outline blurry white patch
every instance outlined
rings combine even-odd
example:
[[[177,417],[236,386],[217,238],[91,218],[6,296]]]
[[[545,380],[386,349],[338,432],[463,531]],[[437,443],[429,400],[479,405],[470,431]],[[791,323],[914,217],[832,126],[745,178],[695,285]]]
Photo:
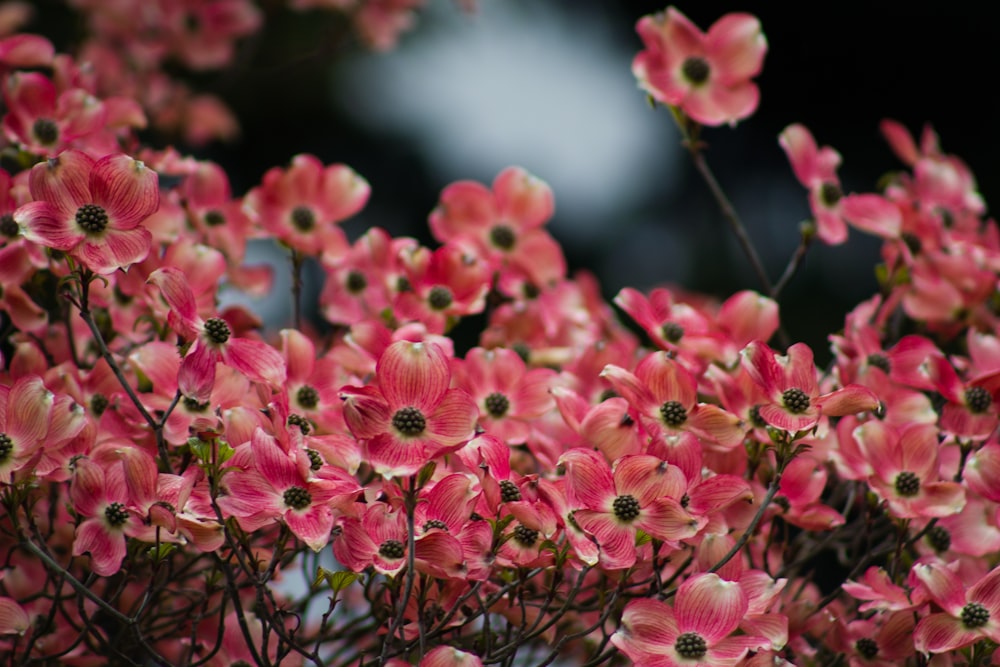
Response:
[[[348,90],[335,89],[336,103],[374,129],[402,132],[415,139],[443,184],[462,178],[488,183],[507,165],[521,165],[550,184],[556,194],[557,216],[554,232],[563,242],[592,246],[624,231],[615,223],[653,192],[661,193],[674,183],[679,150],[669,114],[650,110],[630,71],[631,60],[642,45],[630,24],[622,24],[620,16],[599,11],[574,11],[568,6],[513,0],[480,0],[475,14],[464,14],[450,2],[430,2],[418,30],[405,36],[396,52],[361,55],[342,70]]]

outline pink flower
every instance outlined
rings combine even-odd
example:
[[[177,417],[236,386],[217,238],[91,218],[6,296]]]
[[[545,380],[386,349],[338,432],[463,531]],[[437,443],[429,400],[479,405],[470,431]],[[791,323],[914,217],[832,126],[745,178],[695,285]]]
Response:
[[[432,343],[415,343],[403,340],[390,345],[379,360],[375,370],[379,386],[346,386],[339,391],[344,402],[344,417],[355,437],[367,441],[367,459],[377,473],[387,476],[414,474],[425,464],[438,456],[458,448],[473,437],[479,410],[472,398],[462,390],[449,388],[451,375],[448,357],[442,348]]]
[[[109,274],[146,258],[151,244],[151,233],[140,223],[157,210],[159,203],[157,174],[142,163],[124,154],[107,155],[96,162],[84,152],[70,150],[34,166],[30,174],[29,185],[34,201],[19,208],[14,215],[26,238],[46,246],[70,253],[89,269],[100,274]]]
[[[791,345],[786,356],[778,355],[762,341],[753,341],[741,352],[743,367],[751,377],[764,391],[770,402],[760,406],[759,411],[760,417],[770,425],[793,433],[810,429],[818,424],[822,415],[839,416],[865,411],[875,411],[879,405],[878,398],[868,389],[859,385],[852,385],[821,395],[811,349],[803,343]]]
[[[765,638],[745,635],[731,636],[749,610],[749,598],[738,583],[724,580],[715,574],[696,574],[679,586],[673,608],[660,600],[647,598],[634,600],[627,605],[622,616],[622,627],[612,635],[611,642],[639,667],[726,667],[739,663],[749,650],[769,645]]]
[[[822,241],[833,246],[847,241],[848,232],[845,221],[864,231],[886,238],[898,237],[902,223],[902,214],[893,203],[876,194],[853,194],[845,197],[836,173],[841,160],[840,156],[832,147],[819,148],[809,130],[800,124],[794,124],[787,127],[780,135],[779,142],[786,153],[799,182],[809,190],[809,201],[817,226],[817,234]]]
[[[759,103],[759,89],[750,80],[760,73],[767,48],[767,43],[757,19],[749,14],[732,13],[722,17],[704,34],[674,7],[669,7],[666,12],[642,17],[636,27],[645,47],[634,59],[632,68],[641,88],[662,103],[678,108],[697,123],[716,126],[726,123],[733,124],[751,115]]]
[[[205,321],[198,315],[194,295],[184,274],[178,268],[166,267],[152,272],[148,281],[159,287],[163,297],[171,308],[169,321],[185,338],[194,339],[194,343],[179,368],[178,385],[186,397],[202,402],[208,401],[215,381],[216,364],[220,361],[242,373],[253,381],[266,383],[279,388],[286,380],[285,363],[279,352],[263,342],[234,336],[231,326],[222,318],[214,316]]]
[[[925,587],[930,597],[943,611],[939,613],[933,613],[921,619],[914,632],[914,644],[917,651],[928,653],[944,653],[964,647],[984,638],[1000,643],[1000,567],[995,568],[970,587],[955,572],[938,562],[918,562],[911,571],[911,583],[920,583]]]

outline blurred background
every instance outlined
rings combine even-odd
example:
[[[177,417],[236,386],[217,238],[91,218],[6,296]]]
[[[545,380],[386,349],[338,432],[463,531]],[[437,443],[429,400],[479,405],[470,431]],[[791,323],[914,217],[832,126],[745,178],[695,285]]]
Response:
[[[303,151],[350,165],[371,182],[373,194],[367,209],[344,225],[352,240],[373,224],[432,243],[425,221],[442,188],[459,178],[490,182],[506,165],[521,165],[553,186],[557,213],[549,228],[566,249],[571,269],[595,272],[609,300],[624,286],[678,285],[724,298],[739,288],[760,288],[709,193],[679,145],[679,136],[666,109],[651,109],[630,72],[631,60],[642,46],[633,26],[642,15],[665,9],[664,4],[642,1],[551,0],[478,0],[471,9],[450,0],[428,0],[415,25],[389,53],[370,52],[357,43],[344,19],[328,11],[290,12],[278,3],[264,3],[268,23],[263,33],[244,44],[235,69],[193,78],[196,89],[215,91],[233,107],[242,124],[242,137],[233,143],[180,148],[224,164],[239,195],[258,183],[263,173]],[[728,11],[749,11],[760,18],[770,48],[759,83],[763,97],[757,113],[737,127],[707,128],[708,160],[745,221],[774,281],[798,245],[798,224],[809,215],[805,190],[797,183],[776,138],[790,122],[805,123],[820,144],[834,146],[844,158],[840,174],[846,192],[873,190],[881,174],[902,168],[878,132],[879,120],[894,117],[916,134],[928,122],[939,132],[944,150],[961,156],[972,167],[988,205],[1000,196],[995,155],[998,144],[997,22],[982,3],[835,3],[697,0],[676,6],[703,30]],[[849,243],[832,249],[815,244],[781,302],[790,337],[825,349],[825,335],[841,327],[844,313],[876,290],[873,267],[878,257],[878,241],[852,230]],[[287,307],[287,287],[279,285],[275,308]]]

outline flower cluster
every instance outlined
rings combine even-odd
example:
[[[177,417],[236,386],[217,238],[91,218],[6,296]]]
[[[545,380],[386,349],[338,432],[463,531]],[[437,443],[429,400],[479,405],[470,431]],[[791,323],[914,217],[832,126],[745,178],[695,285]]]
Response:
[[[17,34],[0,39],[4,151],[19,158],[0,171],[0,655],[24,664],[476,666],[486,664],[631,664],[642,666],[985,664],[1000,641],[1000,318],[997,311],[1000,237],[962,160],[943,153],[929,129],[919,144],[897,122],[881,128],[905,166],[877,192],[843,194],[836,172],[841,157],[793,123],[777,139],[809,197],[816,239],[843,243],[850,227],[881,237],[880,292],[856,306],[829,340],[830,366],[817,368],[812,347],[785,340],[779,299],[814,235],[807,233],[781,282],[741,291],[721,301],[666,288],[620,290],[612,308],[589,273],[569,275],[561,247],[546,229],[556,198],[545,181],[517,166],[503,169],[490,185],[466,180],[445,186],[427,218],[434,245],[372,228],[351,241],[339,225],[366,207],[371,186],[350,167],[300,153],[236,196],[221,165],[139,141],[149,94],[112,60],[117,47],[148,75],[172,57],[197,70],[230,62],[234,41],[258,28],[263,16],[248,1],[151,2],[143,13],[126,3],[75,1],[92,29],[83,55],[62,54],[44,37]],[[641,88],[668,107],[702,172],[711,174],[694,134],[704,125],[735,123],[754,112],[766,42],[755,17],[725,15],[705,35],[675,8],[636,25],[644,47],[632,65]],[[271,274],[243,264],[247,239],[270,239],[288,251],[294,273],[307,258],[323,269],[319,327],[296,316],[272,339],[249,308],[219,308],[221,288],[267,293]],[[296,7],[348,6],[377,46],[387,47],[414,2],[297,2]],[[485,323],[472,349],[458,349],[450,333],[463,320]]]

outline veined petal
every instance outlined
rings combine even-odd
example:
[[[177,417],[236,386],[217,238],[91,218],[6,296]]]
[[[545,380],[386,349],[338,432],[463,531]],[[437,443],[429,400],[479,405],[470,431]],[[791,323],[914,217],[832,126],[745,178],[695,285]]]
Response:
[[[679,540],[693,537],[707,523],[707,519],[703,517],[694,517],[689,513],[676,501],[670,498],[659,498],[643,508],[635,522],[636,526],[654,537],[664,540]]]
[[[178,387],[183,394],[200,402],[207,402],[210,398],[215,382],[218,353],[199,341],[195,346],[181,362],[177,380]]]
[[[654,456],[648,455],[634,455],[621,458],[615,465],[613,475],[616,492],[620,495],[628,494],[636,498],[642,507],[656,499],[665,496],[679,500],[686,491],[687,481],[682,471],[677,466],[669,464]]]
[[[981,579],[968,591],[967,598],[970,602],[977,602],[981,604],[989,610],[991,619],[996,619],[1000,614],[1000,567],[996,567]]]
[[[715,644],[728,635],[736,628],[746,613],[748,606],[747,597],[738,583],[726,581],[715,574],[697,574],[686,580],[678,589],[674,610],[677,618],[679,632],[695,632],[702,636],[710,646]]]
[[[965,628],[960,619],[944,613],[935,613],[921,619],[915,628],[913,637],[914,647],[918,652],[927,653],[944,653],[966,646],[981,638],[981,634],[978,630]]]
[[[645,383],[639,380],[635,375],[623,368],[613,364],[607,364],[599,375],[606,379],[621,396],[640,411],[651,416],[657,412],[660,406]]]
[[[43,439],[48,431],[50,415],[55,398],[53,394],[46,389],[40,376],[27,376],[18,380],[11,388],[7,397],[5,432],[22,447],[31,447]]]
[[[285,523],[293,533],[315,552],[320,551],[329,541],[334,521],[333,511],[329,506],[318,504],[312,504],[304,511],[289,509],[284,514]]]
[[[962,609],[966,602],[965,588],[962,582],[956,574],[942,565],[934,563],[918,563],[913,566],[911,573],[925,586],[931,597],[939,606],[951,616],[956,617],[960,616]]]
[[[143,162],[136,160],[124,154],[106,156],[97,161],[90,172],[89,189],[94,203],[105,209],[109,216],[111,227],[119,229],[132,229],[157,210],[159,206],[158,176],[155,171],[145,166]]]
[[[748,483],[742,477],[726,474],[720,474],[708,478],[696,485],[688,491],[689,499],[687,509],[696,514],[706,514],[720,511],[741,500],[749,502],[753,502],[753,494]]]
[[[687,425],[693,430],[697,431],[727,449],[739,446],[745,438],[746,430],[740,418],[718,406],[710,404],[698,404],[689,412]]]
[[[185,334],[190,337],[194,337],[203,324],[197,313],[197,308],[194,295],[183,273],[175,267],[165,267],[156,270],[151,273],[147,281],[159,288],[162,296],[170,308],[180,319],[185,326]]]
[[[693,406],[697,397],[695,378],[682,366],[665,352],[659,351],[646,356],[638,365],[635,374],[649,389],[655,401],[659,404],[668,401],[677,401],[687,410]]]
[[[640,655],[661,655],[668,649],[673,647],[680,633],[677,626],[673,608],[661,601],[647,598],[641,598],[630,601],[622,614],[622,626],[612,637],[612,643],[634,660],[638,659]]]
[[[222,349],[222,359],[226,364],[239,371],[254,381],[267,383],[273,387],[279,387],[285,382],[286,376],[285,362],[280,353],[269,345],[261,341],[242,338],[231,338]]]
[[[880,403],[878,398],[869,388],[854,384],[850,384],[845,387],[813,399],[812,403],[819,409],[822,414],[829,416],[842,416],[867,411],[873,412],[878,409]]]
[[[420,441],[413,441],[403,442],[391,434],[383,433],[367,442],[365,459],[377,473],[387,478],[398,477],[415,473],[428,462],[428,448]]]
[[[614,515],[603,512],[581,509],[573,513],[574,521],[585,531],[594,537],[600,548],[599,558],[602,566],[607,569],[623,569],[628,568],[635,564],[636,559],[635,538],[635,529],[622,524]]]
[[[269,482],[276,492],[281,493],[293,486],[299,486],[304,488],[306,483],[299,472],[298,467],[293,457],[280,446],[274,436],[268,434],[262,428],[258,428],[254,431],[250,444],[253,454],[253,463],[256,470]]]
[[[560,464],[566,466],[567,498],[571,505],[601,511],[608,511],[616,495],[615,484],[608,464],[602,456],[592,450],[580,448],[574,448],[563,454],[559,460]]]
[[[404,339],[394,343],[387,348],[378,361],[376,369],[380,387],[389,405],[394,409],[405,407],[415,407],[425,414],[432,412],[443,398],[450,384],[450,371],[448,358],[441,346],[428,342],[415,343]]]
[[[119,571],[126,554],[126,540],[124,534],[120,532],[110,533],[106,530],[101,519],[93,518],[85,521],[78,527],[73,546],[73,556],[79,556],[89,551],[91,558],[91,570],[100,576],[111,576]]]
[[[46,201],[35,201],[18,208],[14,213],[14,219],[22,229],[23,236],[32,242],[64,251],[71,250],[86,237],[82,230],[72,222],[72,216],[63,215],[57,207]]]
[[[347,424],[354,436],[361,439],[368,439],[387,432],[390,427],[391,414],[390,409],[378,388],[368,386],[364,387],[342,387],[338,395],[344,402],[344,417]]]
[[[0,636],[12,634],[23,635],[27,629],[31,627],[31,620],[27,613],[14,599],[6,597],[0,597]]]
[[[459,389],[448,389],[432,413],[427,415],[426,430],[427,437],[431,438],[441,445],[448,447],[471,440],[475,434],[475,426],[479,411],[473,399],[465,392]]]
[[[108,275],[120,269],[126,268],[145,259],[149,252],[152,240],[152,234],[145,227],[138,227],[124,230],[109,229],[99,241],[90,241],[85,237],[82,243],[74,250],[74,254],[94,272],[103,275]]]
[[[94,160],[80,150],[67,150],[57,156],[35,165],[29,175],[29,187],[33,199],[49,202],[58,210],[59,218],[72,219],[80,206],[93,202],[89,187],[89,179]]]

